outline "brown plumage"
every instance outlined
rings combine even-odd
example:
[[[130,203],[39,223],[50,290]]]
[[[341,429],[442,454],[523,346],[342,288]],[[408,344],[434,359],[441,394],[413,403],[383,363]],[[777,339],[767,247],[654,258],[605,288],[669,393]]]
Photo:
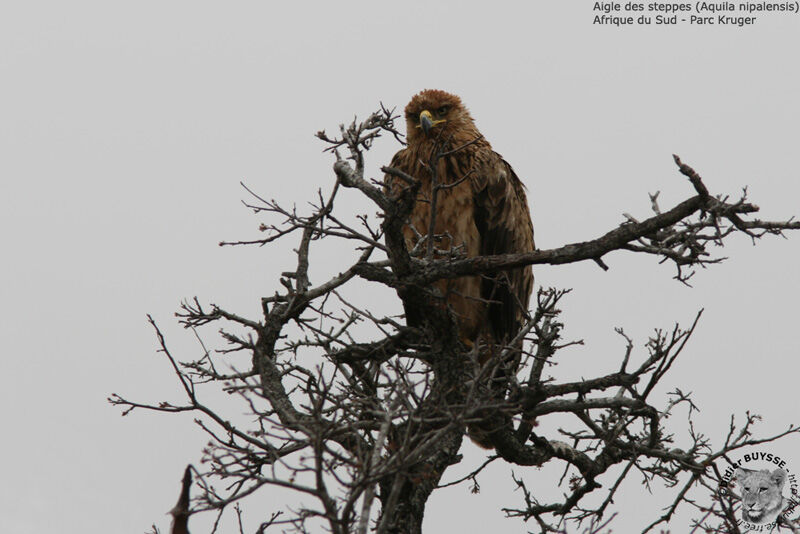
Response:
[[[394,156],[391,165],[421,181],[421,188],[404,233],[409,249],[413,248],[421,237],[428,234],[430,224],[433,174],[428,166],[435,161],[437,181],[448,186],[438,191],[434,233],[450,235],[436,242],[436,249],[440,251],[460,246],[467,257],[532,251],[534,247],[533,229],[524,187],[510,166],[478,131],[469,112],[458,96],[439,90],[424,90],[413,97],[405,109],[408,145]],[[458,320],[462,339],[470,344],[480,339],[492,346],[509,342],[519,332],[533,286],[532,269],[528,266],[489,276],[473,276],[441,281],[437,285]],[[386,188],[391,193],[406,184],[387,175]],[[436,160],[435,153],[450,152]]]

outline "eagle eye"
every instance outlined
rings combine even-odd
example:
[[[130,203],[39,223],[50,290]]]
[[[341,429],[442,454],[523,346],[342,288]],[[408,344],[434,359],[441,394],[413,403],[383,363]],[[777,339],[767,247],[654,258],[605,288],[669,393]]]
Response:
[[[449,109],[449,106],[445,105],[438,108],[437,112],[439,115],[443,115],[447,113]]]

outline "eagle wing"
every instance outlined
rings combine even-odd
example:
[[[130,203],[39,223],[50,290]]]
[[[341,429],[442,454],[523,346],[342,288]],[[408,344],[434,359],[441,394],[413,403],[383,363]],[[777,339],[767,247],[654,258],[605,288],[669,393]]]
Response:
[[[407,173],[412,170],[409,161],[409,153],[407,149],[404,148],[396,152],[391,161],[389,166],[400,171]],[[395,194],[395,178],[389,174],[384,175],[383,187],[384,193],[391,195]]]
[[[450,192],[449,198],[459,197],[465,199],[453,205],[449,202],[441,201],[437,218],[442,226],[439,230],[455,234],[457,241],[477,243],[475,248],[467,247],[469,255],[491,255],[532,251],[534,247],[533,229],[524,187],[510,165],[488,146],[480,146],[472,150],[454,154],[440,161],[440,174],[454,184],[461,176],[469,175],[469,183],[458,186]],[[451,289],[466,296],[453,295],[449,302],[463,319],[461,326],[471,336],[481,331],[491,336],[495,343],[508,342],[517,334],[522,324],[533,285],[532,268],[527,266],[484,276],[471,283],[466,276],[459,287],[458,281],[450,282]],[[402,149],[395,154],[390,165],[415,177],[424,177],[428,172],[409,149]],[[417,203],[410,218],[419,231],[426,231],[429,219],[429,203]],[[384,190],[390,195],[405,184],[399,183],[389,174],[384,177]],[[410,249],[414,240],[412,232],[406,227],[404,232]],[[413,323],[414,310],[406,310],[409,324]],[[475,296],[489,303],[488,307],[478,304]],[[460,211],[470,205],[469,212]],[[475,284],[475,291],[471,290],[469,284]],[[458,232],[477,233],[471,236]],[[446,293],[448,288],[440,288]]]
[[[488,149],[477,158],[482,161],[471,179],[474,201],[474,219],[480,238],[480,255],[490,255],[534,251],[534,233],[524,187],[511,166],[498,154]],[[490,302],[488,310],[488,325],[495,341],[501,343],[510,341],[521,328],[533,285],[533,276],[531,266],[504,271],[483,278],[481,285],[481,297]]]

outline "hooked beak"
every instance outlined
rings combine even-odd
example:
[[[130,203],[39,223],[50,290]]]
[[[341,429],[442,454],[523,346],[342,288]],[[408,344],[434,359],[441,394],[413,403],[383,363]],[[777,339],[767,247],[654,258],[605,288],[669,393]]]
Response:
[[[426,136],[429,135],[433,127],[446,121],[444,119],[434,120],[431,112],[427,110],[423,110],[419,116],[419,124],[417,127],[422,129]]]

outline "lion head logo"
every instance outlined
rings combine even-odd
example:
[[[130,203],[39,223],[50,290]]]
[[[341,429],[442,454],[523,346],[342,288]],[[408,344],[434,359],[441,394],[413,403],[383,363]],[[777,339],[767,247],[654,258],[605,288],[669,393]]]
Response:
[[[753,524],[762,524],[775,522],[780,514],[786,507],[788,502],[782,495],[782,490],[787,478],[787,472],[780,468],[770,471],[766,469],[760,470],[750,470],[737,467],[735,475],[741,493],[742,509],[742,519]]]

